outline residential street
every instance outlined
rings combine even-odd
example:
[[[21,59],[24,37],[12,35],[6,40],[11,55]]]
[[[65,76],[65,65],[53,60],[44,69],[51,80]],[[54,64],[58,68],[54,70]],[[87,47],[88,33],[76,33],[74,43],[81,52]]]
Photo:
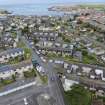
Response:
[[[42,61],[35,51],[36,49],[34,51],[28,41],[23,37],[22,36],[22,40],[26,43],[27,47],[31,49],[33,57],[34,58],[35,58],[40,65],[46,70],[46,74],[48,75],[48,85],[50,90],[50,94],[55,98],[56,98],[56,103],[57,101],[56,105],[65,105],[61,90],[60,89],[58,81],[57,83],[57,79],[58,79],[53,70],[53,67],[50,63],[44,64],[44,62],[42,62]],[[51,78],[54,78],[54,80],[51,80]]]

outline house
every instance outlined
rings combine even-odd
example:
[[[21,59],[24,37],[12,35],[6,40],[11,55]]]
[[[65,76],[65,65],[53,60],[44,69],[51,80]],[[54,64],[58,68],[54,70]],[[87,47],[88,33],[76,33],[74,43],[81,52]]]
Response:
[[[98,89],[100,90],[96,91],[96,96],[101,96],[102,98],[105,94],[105,93],[103,89]]]
[[[68,48],[55,47],[37,47],[37,51],[38,49],[41,53],[43,51],[47,52],[58,53],[64,55],[64,54],[67,55],[72,55],[72,50]]]
[[[57,64],[63,64],[65,62],[61,60],[55,60],[54,63]]]
[[[47,27],[41,26],[40,25],[39,30],[44,31],[53,31],[55,29],[51,27]]]
[[[68,63],[64,63],[64,69],[67,69],[69,65]]]
[[[7,79],[5,78],[10,78],[12,75],[17,74],[15,75],[20,75],[25,71],[29,71],[27,70],[33,69],[33,66],[31,61],[25,61],[20,63],[19,63],[15,65],[8,65],[0,67],[0,78]]]
[[[94,53],[94,49],[89,47],[87,49],[89,53]]]
[[[94,49],[94,53],[97,55],[103,55],[105,52],[105,50],[99,47],[98,47]]]
[[[79,70],[79,66],[74,64],[71,66],[71,70],[73,71],[77,71],[78,68]]]
[[[11,49],[0,53],[0,63],[2,63],[9,62],[7,61],[11,58],[15,58],[15,57],[24,55],[24,50],[20,48],[13,48],[15,49]]]
[[[79,82],[71,80],[65,79],[63,83],[63,87],[65,91],[67,91],[71,90],[71,86],[73,86],[75,84],[79,84]]]
[[[56,32],[51,32],[53,31],[48,32],[38,31],[40,32],[36,32],[29,37],[29,39],[34,39],[35,38],[39,40],[50,41],[55,41],[57,39],[58,35],[58,33]]]
[[[105,81],[104,70],[98,69],[95,70],[96,76],[100,77],[103,81]]]
[[[3,48],[16,48],[17,46],[17,42],[18,44],[19,38],[18,37],[14,38],[10,33],[6,33],[6,34],[1,36],[0,39],[0,47]]]
[[[88,76],[89,75],[91,70],[92,70],[92,68],[86,67],[82,67],[82,72],[83,74]]]
[[[105,54],[101,56],[101,58],[105,63]]]
[[[67,71],[67,73],[75,74],[79,72],[79,66],[74,64],[69,64],[64,66],[67,68],[65,68]],[[65,62],[65,64],[66,64],[66,63]]]
[[[50,47],[54,46],[52,45],[54,44],[50,41],[40,41],[35,45],[37,46]]]

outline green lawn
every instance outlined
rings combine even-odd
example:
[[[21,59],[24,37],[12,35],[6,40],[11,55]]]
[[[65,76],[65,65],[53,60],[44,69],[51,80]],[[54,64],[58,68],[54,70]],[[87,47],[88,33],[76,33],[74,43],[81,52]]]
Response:
[[[11,32],[11,34],[15,39],[17,37],[17,33],[15,32]]]
[[[25,79],[26,78],[30,78],[38,76],[36,75],[36,71],[33,69],[28,71],[23,72],[24,74]]]
[[[83,56],[83,61],[82,62],[86,64],[97,64],[97,60],[95,55],[87,55]]]
[[[21,41],[18,43],[18,47],[21,48],[23,48],[25,53],[24,55],[25,59],[30,59],[32,55],[32,53],[30,49],[26,47],[25,43]]]
[[[9,64],[14,64],[19,63],[19,57],[14,57],[16,58],[9,59],[8,65]]]
[[[43,84],[47,84],[48,83],[48,79],[47,75],[42,75],[38,72],[36,70],[37,77],[38,75]]]
[[[20,41],[19,42],[17,47],[22,48],[26,47],[24,42]]]
[[[105,9],[105,4],[85,4],[81,5],[78,5],[82,8],[86,8],[87,7],[93,9],[97,9],[101,10]]]
[[[0,84],[2,85],[0,86],[4,86],[12,83],[15,82],[13,79],[7,79],[5,80],[1,80]]]
[[[79,60],[78,59],[71,56],[67,56],[63,57],[64,60],[70,62],[79,62]]]
[[[30,49],[28,48],[24,48],[25,55],[24,53],[25,60],[26,59],[30,59],[32,55],[32,53]]]

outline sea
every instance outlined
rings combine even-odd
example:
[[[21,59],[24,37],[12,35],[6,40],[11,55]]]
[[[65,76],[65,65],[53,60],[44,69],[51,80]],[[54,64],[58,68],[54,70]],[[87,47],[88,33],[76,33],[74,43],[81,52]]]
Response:
[[[52,15],[50,16],[57,15],[63,15],[64,13],[63,12],[59,12],[59,13],[55,11],[48,11],[48,7],[49,8],[56,5],[58,4],[19,4],[21,5],[17,4],[18,5],[14,4],[16,5],[0,5],[0,10],[6,10],[10,12],[14,15],[39,15],[37,16],[46,15],[50,15],[48,16]]]
[[[12,4],[6,5],[0,5],[0,9],[3,9],[8,11],[15,15],[40,15],[38,16],[45,15],[50,15],[48,16],[52,15],[50,16],[55,15],[63,15],[64,13],[63,12],[49,11],[48,12],[48,8],[53,7],[51,6],[61,5],[65,5],[63,4],[70,5],[81,4],[81,2],[72,2],[74,3],[71,2],[67,3],[66,0],[64,0],[63,3],[43,3],[29,4],[16,4],[10,5]]]

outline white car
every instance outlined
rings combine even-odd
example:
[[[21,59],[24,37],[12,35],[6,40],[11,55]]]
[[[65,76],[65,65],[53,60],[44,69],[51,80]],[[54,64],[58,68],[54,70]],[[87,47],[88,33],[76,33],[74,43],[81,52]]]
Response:
[[[24,99],[24,104],[27,105],[28,105],[27,99],[25,97]]]
[[[42,57],[40,57],[43,62],[47,62],[45,61],[47,60]]]
[[[50,63],[54,62],[52,61],[54,60],[49,60]]]
[[[37,51],[35,52],[39,55],[40,54],[39,51]]]
[[[40,73],[45,73],[45,71],[43,67],[41,66],[37,66],[36,69],[39,73],[42,72]]]

